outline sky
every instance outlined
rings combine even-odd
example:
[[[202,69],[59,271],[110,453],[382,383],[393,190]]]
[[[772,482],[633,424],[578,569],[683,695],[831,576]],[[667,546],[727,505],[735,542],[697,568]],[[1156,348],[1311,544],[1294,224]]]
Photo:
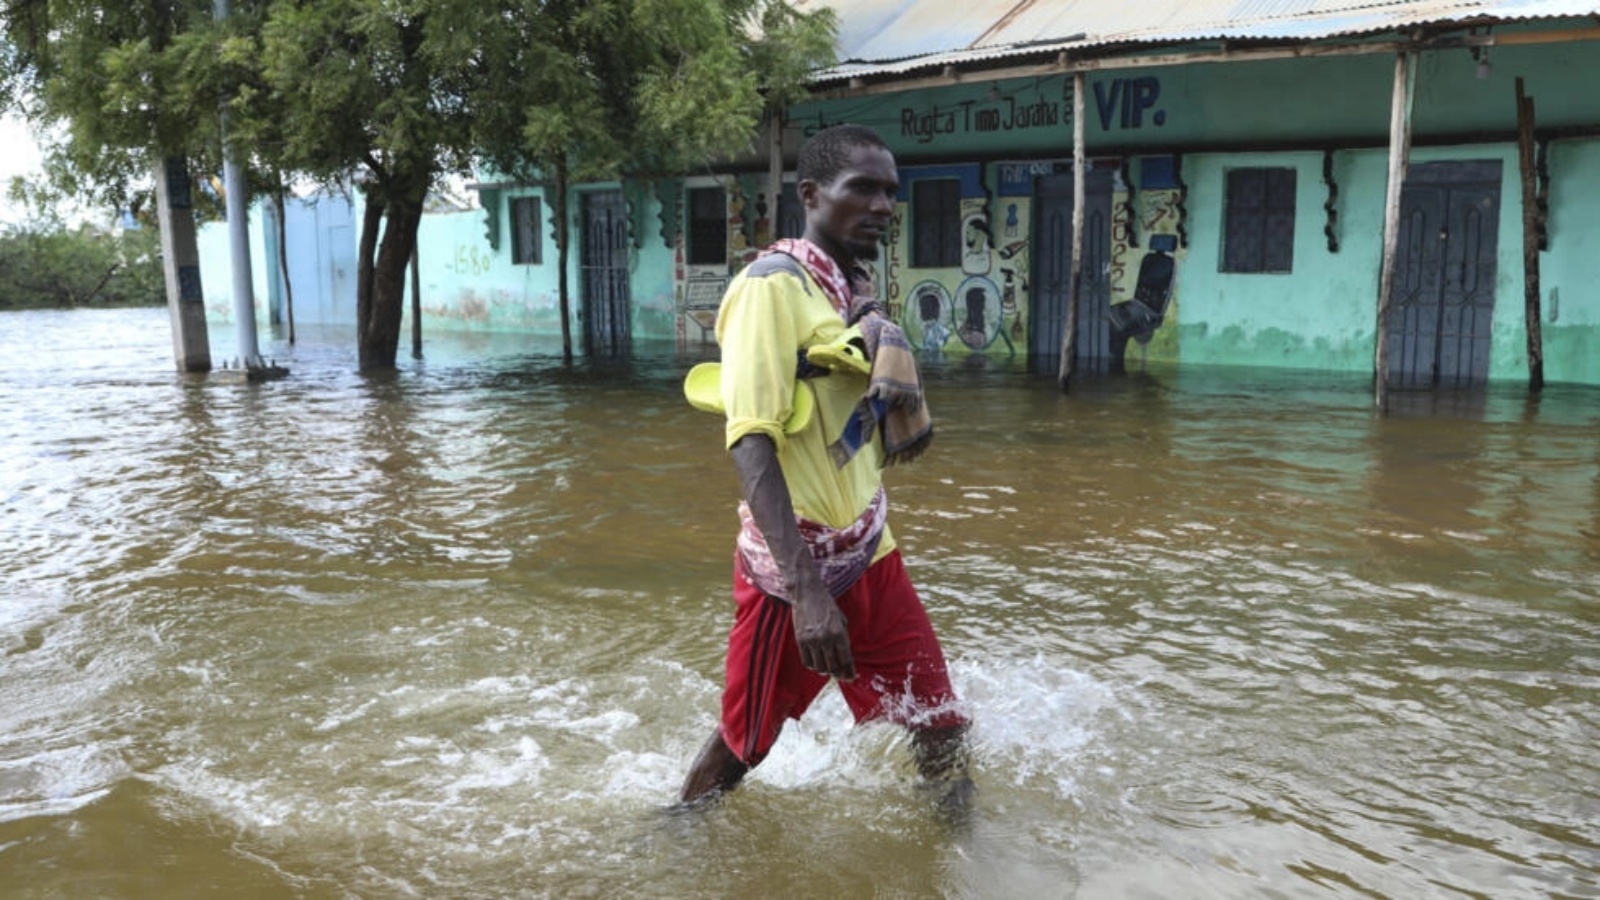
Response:
[[[0,117],[0,224],[17,224],[24,212],[12,204],[5,196],[12,178],[18,175],[41,174],[42,157],[30,128],[23,119],[11,112]]]
[[[7,196],[12,178],[18,176],[43,177],[43,156],[31,126],[19,115],[13,112],[0,113],[0,227],[22,224],[27,218],[26,209],[10,201]],[[77,204],[70,203],[59,211],[66,223],[70,226],[104,217]]]

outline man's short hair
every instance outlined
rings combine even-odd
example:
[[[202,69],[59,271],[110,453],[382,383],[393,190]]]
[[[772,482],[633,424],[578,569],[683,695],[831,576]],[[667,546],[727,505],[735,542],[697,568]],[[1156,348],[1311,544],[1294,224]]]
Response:
[[[810,180],[822,185],[832,182],[849,163],[852,152],[859,147],[874,147],[889,151],[888,146],[876,131],[864,126],[845,124],[832,126],[815,133],[800,149],[797,162],[797,178],[802,181]]]

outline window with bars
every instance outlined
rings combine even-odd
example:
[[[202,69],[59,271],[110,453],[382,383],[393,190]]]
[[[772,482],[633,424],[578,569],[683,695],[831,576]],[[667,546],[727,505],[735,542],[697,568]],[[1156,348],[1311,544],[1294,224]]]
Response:
[[[727,263],[728,235],[728,219],[726,202],[723,188],[719,187],[693,188],[688,191],[688,211],[689,215],[687,251],[687,262],[692,265],[717,265]]]
[[[1296,198],[1296,171],[1291,168],[1244,168],[1227,171],[1224,225],[1224,244],[1220,271],[1234,273],[1287,273],[1292,272]]]
[[[912,183],[911,214],[913,224],[911,264],[913,268],[944,268],[961,266],[962,236],[960,181],[956,179],[925,179]]]
[[[513,198],[510,208],[514,236],[513,253],[513,263],[521,265],[542,265],[541,199],[535,197]]]

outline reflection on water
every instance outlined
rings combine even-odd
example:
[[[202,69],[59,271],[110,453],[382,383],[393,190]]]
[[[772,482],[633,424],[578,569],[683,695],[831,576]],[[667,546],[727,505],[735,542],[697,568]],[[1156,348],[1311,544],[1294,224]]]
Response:
[[[940,431],[935,454],[890,476],[895,526],[976,721],[980,802],[968,827],[953,831],[930,812],[896,729],[855,728],[831,691],[732,799],[702,816],[667,814],[684,767],[715,719],[737,488],[714,420],[682,402],[677,380],[699,354],[659,353],[561,366],[558,348],[515,337],[438,337],[391,377],[359,378],[349,334],[313,334],[267,352],[292,370],[288,381],[252,386],[173,375],[165,311],[0,314],[0,882],[7,897],[1018,896],[1600,896],[1600,745],[1595,698],[1600,665],[1600,391],[1555,386],[1534,402],[1513,388],[1463,396],[1397,395],[1391,416],[1373,416],[1366,380],[1298,373],[1208,370],[1082,379],[1064,396],[1047,375],[952,359],[926,372]]]

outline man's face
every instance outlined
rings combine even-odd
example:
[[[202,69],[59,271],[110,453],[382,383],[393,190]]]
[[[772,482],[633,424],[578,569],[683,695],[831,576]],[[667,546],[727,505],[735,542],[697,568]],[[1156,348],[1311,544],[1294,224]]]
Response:
[[[817,244],[842,263],[877,259],[879,246],[887,235],[899,186],[896,164],[891,153],[877,146],[857,146],[852,152],[847,164],[832,181],[824,184],[808,180],[798,185],[807,216],[806,238]]]

